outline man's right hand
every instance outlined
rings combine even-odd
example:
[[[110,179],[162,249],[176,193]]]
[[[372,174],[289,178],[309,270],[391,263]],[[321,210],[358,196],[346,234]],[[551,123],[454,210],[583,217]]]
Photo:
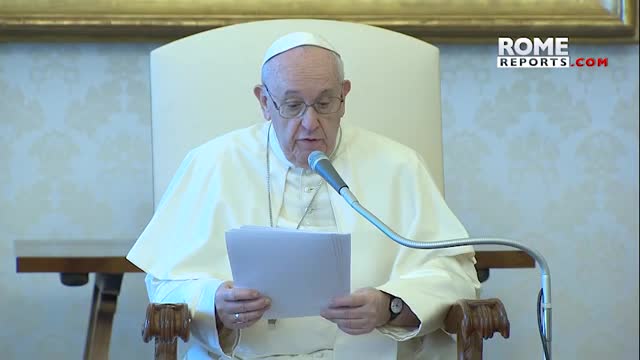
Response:
[[[259,320],[270,306],[272,300],[267,297],[262,296],[256,289],[233,288],[233,282],[227,281],[220,286],[216,292],[215,296],[216,318],[216,324],[222,323],[226,329],[240,329],[249,327]]]

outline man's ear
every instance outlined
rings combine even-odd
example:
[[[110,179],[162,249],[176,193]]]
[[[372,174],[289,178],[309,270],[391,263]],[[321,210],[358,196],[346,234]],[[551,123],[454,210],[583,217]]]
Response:
[[[271,116],[268,107],[268,99],[266,94],[262,85],[256,85],[253,90],[254,95],[258,101],[262,111],[264,119],[266,120],[270,120]]]
[[[347,94],[350,92],[351,88],[351,82],[348,80],[344,80],[342,86],[342,97],[346,99]],[[346,110],[346,101],[344,101],[344,103],[339,114],[340,119],[341,118],[343,117]]]
[[[349,92],[350,92],[351,88],[351,82],[348,80],[344,80],[342,86],[342,91],[343,97],[346,97]]]

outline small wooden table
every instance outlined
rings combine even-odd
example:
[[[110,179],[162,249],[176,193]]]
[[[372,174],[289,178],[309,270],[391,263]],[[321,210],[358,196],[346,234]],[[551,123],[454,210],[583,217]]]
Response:
[[[61,282],[68,286],[81,286],[87,284],[90,273],[95,273],[95,280],[84,353],[84,359],[99,360],[107,360],[113,319],[124,273],[141,273],[140,269],[128,261],[125,257],[135,241],[115,241],[111,240],[97,241],[53,241],[19,240],[15,242],[16,268],[17,273],[59,273]],[[527,254],[521,251],[476,251],[476,268],[480,281],[484,282],[489,278],[489,269],[506,268],[535,268],[535,261]]]

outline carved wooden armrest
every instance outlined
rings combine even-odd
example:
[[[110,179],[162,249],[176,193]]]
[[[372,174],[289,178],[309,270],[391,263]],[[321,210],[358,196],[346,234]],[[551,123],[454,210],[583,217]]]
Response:
[[[177,360],[177,338],[179,337],[186,343],[189,339],[191,316],[187,304],[152,304],[147,305],[146,318],[143,325],[142,334],[144,342],[148,343],[151,339],[155,339],[155,360]]]
[[[458,360],[482,360],[483,339],[492,338],[495,332],[499,332],[504,338],[508,338],[510,326],[505,308],[500,299],[488,299],[486,300],[460,300],[450,308],[444,323],[446,331],[452,334],[457,334]],[[148,305],[142,332],[144,343],[155,338],[155,360],[177,360],[177,337],[181,338],[186,343],[189,339],[191,316],[186,304],[152,304]]]
[[[446,331],[452,334],[457,334],[457,338],[458,360],[482,360],[483,339],[487,339],[492,338],[494,333],[498,332],[505,338],[509,337],[510,326],[506,311],[502,302],[498,299],[487,299],[485,300],[460,300],[454,305],[450,309],[444,322]]]

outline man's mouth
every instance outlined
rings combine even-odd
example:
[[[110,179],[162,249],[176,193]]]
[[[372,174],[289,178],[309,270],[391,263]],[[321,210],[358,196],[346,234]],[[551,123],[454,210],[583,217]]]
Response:
[[[297,144],[302,148],[311,149],[315,149],[322,144],[322,139],[308,138],[297,139]]]

